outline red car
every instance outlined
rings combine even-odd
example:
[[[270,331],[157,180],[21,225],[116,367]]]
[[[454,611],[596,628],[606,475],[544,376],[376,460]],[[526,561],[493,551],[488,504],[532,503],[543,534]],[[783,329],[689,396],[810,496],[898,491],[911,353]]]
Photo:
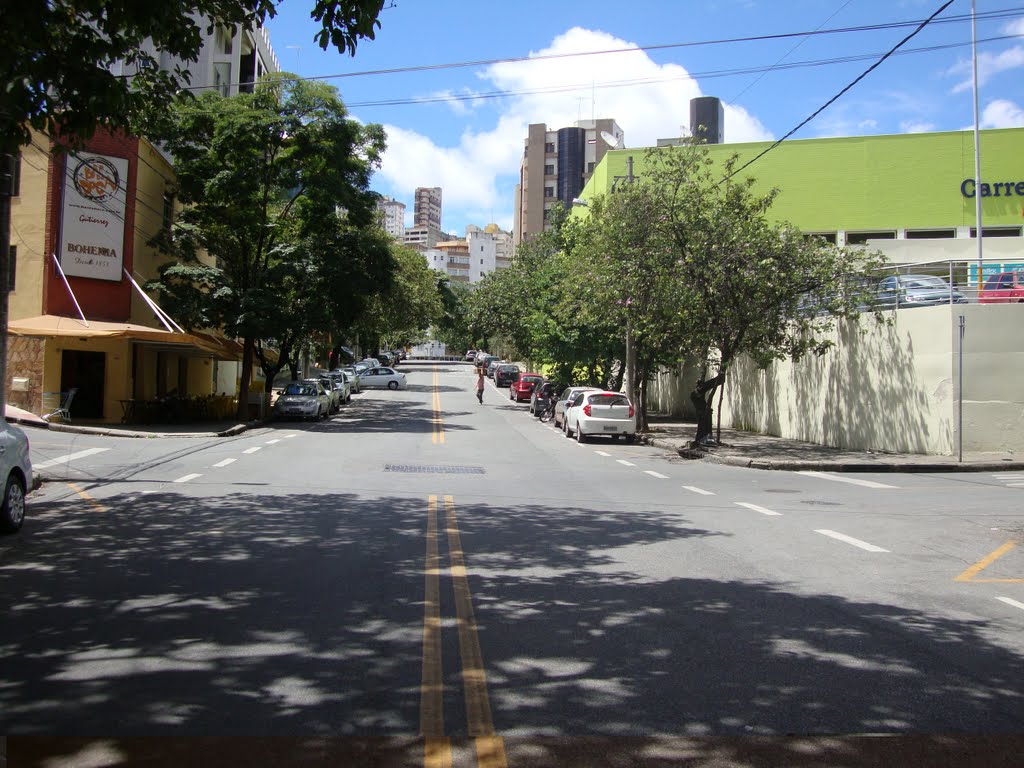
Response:
[[[543,382],[543,376],[535,373],[523,373],[519,375],[518,379],[512,382],[509,389],[510,399],[517,402],[530,399],[534,387]]]
[[[1024,271],[1009,271],[993,275],[986,279],[983,287],[978,296],[979,303],[1017,303],[1024,302]]]

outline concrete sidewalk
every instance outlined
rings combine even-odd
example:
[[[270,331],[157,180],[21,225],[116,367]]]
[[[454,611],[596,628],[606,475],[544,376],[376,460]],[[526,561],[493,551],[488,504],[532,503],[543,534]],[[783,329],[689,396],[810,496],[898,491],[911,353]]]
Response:
[[[654,421],[649,422],[650,431],[642,436],[645,443],[674,451],[686,458],[714,463],[759,469],[852,472],[984,472],[1024,470],[1024,456],[1008,453],[965,453],[962,462],[955,456],[945,456],[857,451],[833,448],[815,444],[726,428],[721,430],[721,445],[712,445],[699,449],[690,448],[696,429],[695,423]]]

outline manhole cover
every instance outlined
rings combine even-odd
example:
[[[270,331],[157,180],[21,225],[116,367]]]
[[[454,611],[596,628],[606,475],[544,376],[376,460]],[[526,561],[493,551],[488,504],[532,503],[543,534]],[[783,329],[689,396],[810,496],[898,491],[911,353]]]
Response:
[[[437,465],[390,464],[385,464],[385,472],[421,473],[444,474],[485,474],[485,470],[481,467],[477,466]]]

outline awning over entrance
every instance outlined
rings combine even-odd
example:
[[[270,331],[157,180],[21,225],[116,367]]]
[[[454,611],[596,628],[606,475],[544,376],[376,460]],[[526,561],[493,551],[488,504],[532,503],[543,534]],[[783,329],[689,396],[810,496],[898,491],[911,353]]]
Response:
[[[223,360],[237,360],[241,358],[241,345],[234,341],[205,332],[196,334],[172,332],[157,328],[129,323],[118,323],[90,320],[87,326],[81,319],[55,315],[43,315],[35,317],[8,322],[8,335],[53,338],[64,337],[86,339],[123,339],[141,343],[177,347],[183,352],[197,353]]]

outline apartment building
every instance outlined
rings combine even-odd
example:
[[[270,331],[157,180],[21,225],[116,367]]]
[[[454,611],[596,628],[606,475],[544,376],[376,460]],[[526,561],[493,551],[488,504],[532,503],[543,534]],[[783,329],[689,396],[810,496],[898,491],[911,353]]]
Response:
[[[203,43],[197,62],[185,61],[156,50],[151,40],[144,41],[141,47],[157,61],[161,69],[173,71],[176,66],[189,73],[189,88],[196,92],[214,88],[226,97],[252,91],[257,80],[265,74],[280,71],[280,65],[265,27],[244,28],[218,24],[208,31],[209,21],[197,16]],[[116,76],[129,76],[133,74],[122,62],[110,68]]]
[[[434,246],[423,251],[429,267],[447,273],[455,282],[477,283],[490,273],[507,268],[511,265],[512,255],[511,234],[502,230],[497,225],[492,223],[483,228],[472,225],[467,227],[465,239],[451,239],[437,242]]]
[[[578,120],[572,127],[550,130],[546,124],[530,124],[525,142],[520,171],[520,180],[515,189],[513,235],[513,245],[517,245],[530,236],[545,231],[548,227],[549,211],[557,202],[568,208],[577,197],[608,150],[623,147],[624,134],[614,119]]]
[[[441,229],[442,198],[442,189],[438,187],[429,188],[421,187],[415,190],[414,203],[414,215],[413,222],[415,227],[423,227]]]
[[[390,197],[383,197],[377,204],[381,217],[382,228],[392,237],[397,240],[402,240],[405,234],[405,204]]]

